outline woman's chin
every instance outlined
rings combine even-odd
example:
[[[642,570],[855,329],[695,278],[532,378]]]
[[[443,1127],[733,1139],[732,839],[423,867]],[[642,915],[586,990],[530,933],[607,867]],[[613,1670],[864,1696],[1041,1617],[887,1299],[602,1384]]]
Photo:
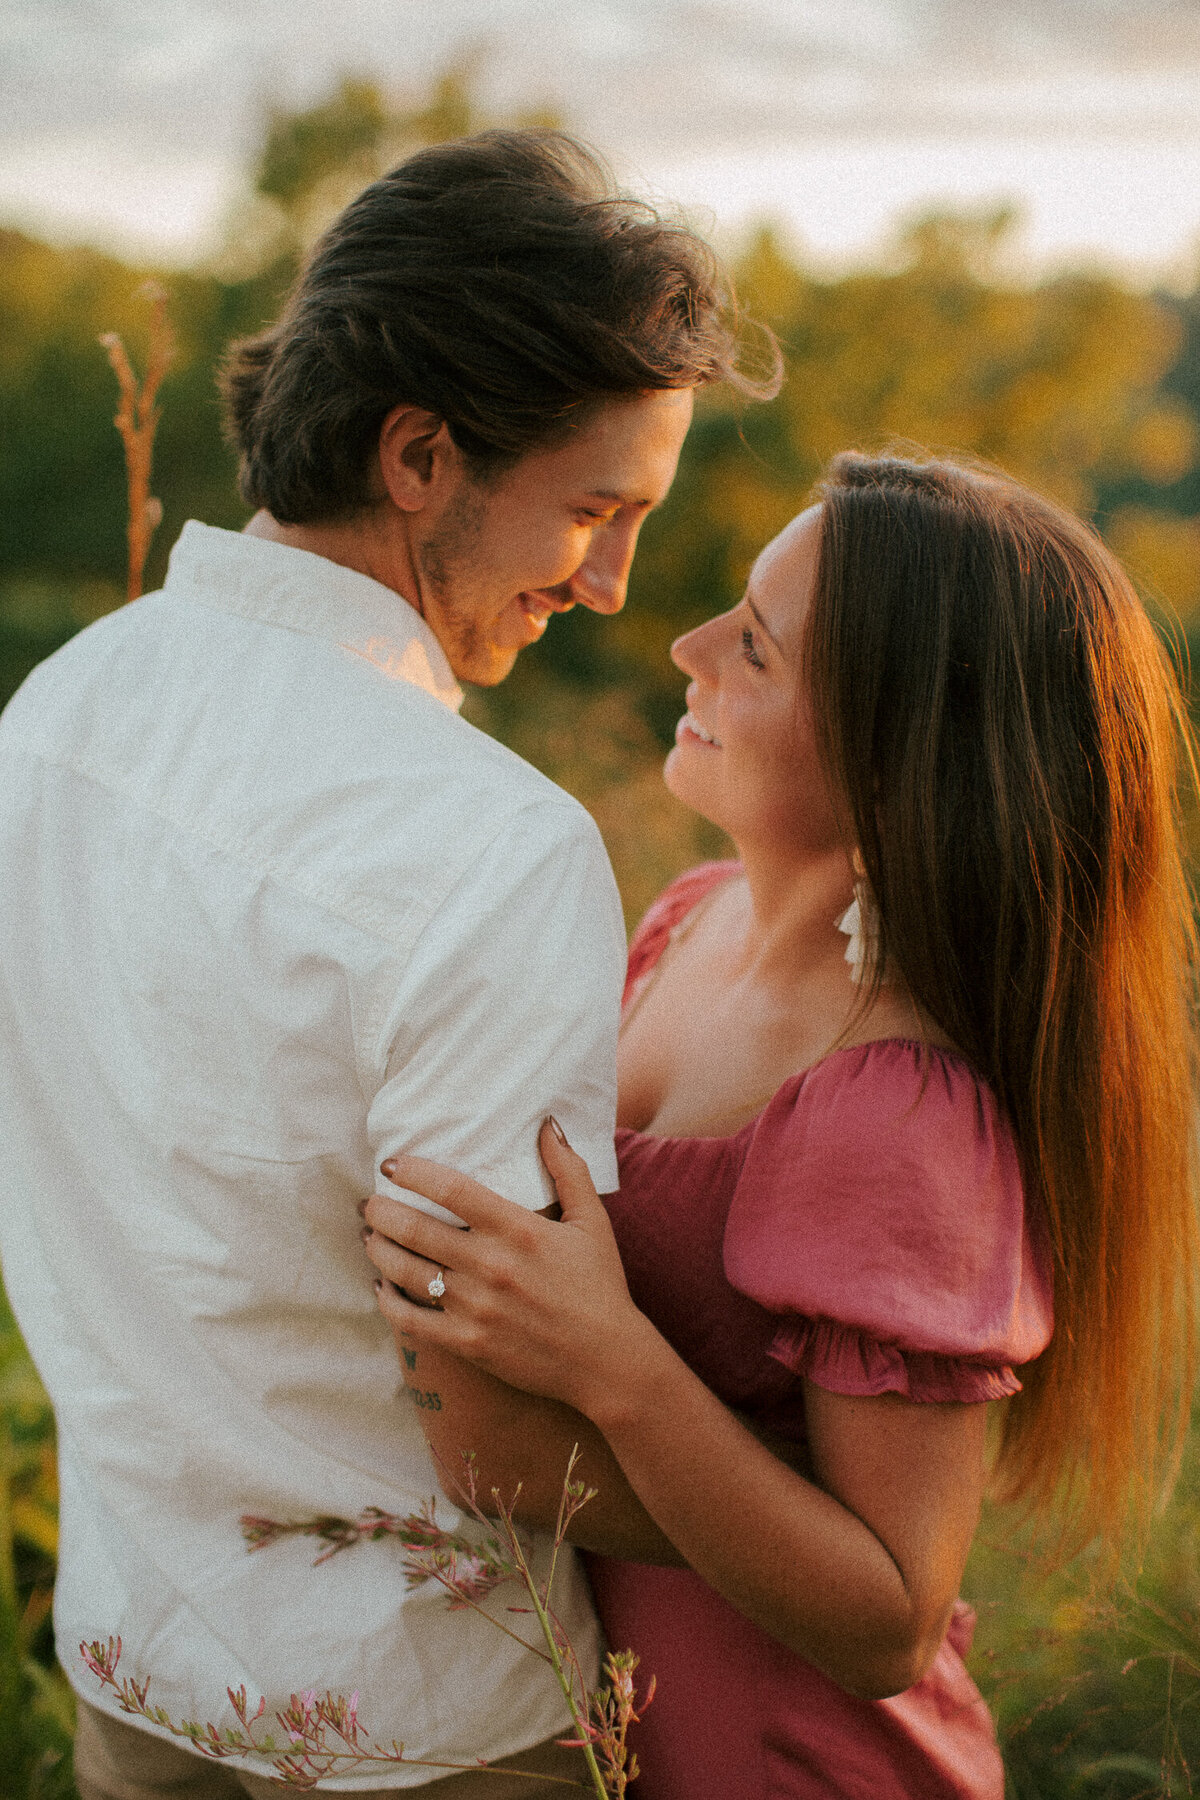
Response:
[[[662,770],[662,778],[667,789],[675,797],[690,805],[691,802],[686,793],[680,791],[681,786],[686,790],[687,784],[685,775],[681,784],[679,765],[681,759],[678,747],[673,745],[666,758]]]
[[[686,807],[725,831],[728,827],[723,818],[716,816],[712,804],[715,798],[710,789],[703,788],[689,768],[686,753],[676,746],[669,751],[663,767],[663,781],[669,792]]]

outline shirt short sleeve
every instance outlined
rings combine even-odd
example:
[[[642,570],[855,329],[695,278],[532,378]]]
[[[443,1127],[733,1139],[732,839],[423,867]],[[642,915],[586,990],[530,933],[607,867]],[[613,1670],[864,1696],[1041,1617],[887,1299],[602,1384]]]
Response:
[[[924,1401],[979,1401],[1005,1397],[1021,1387],[1013,1368],[1037,1356],[1049,1340],[1053,1318],[1047,1264],[1028,1225],[1016,1144],[990,1090],[959,1056],[896,1039],[833,1053],[778,1093],[758,1121],[730,1210],[724,1248],[726,1274],[734,1287],[780,1316],[770,1355],[819,1386],[854,1396],[896,1392]]]
[[[624,953],[624,928],[616,886],[599,833],[585,811],[566,800],[535,804],[506,824],[434,915],[414,949],[379,1038],[381,1078],[368,1110],[368,1131],[376,1167],[385,1156],[407,1151],[448,1163],[524,1207],[539,1209],[556,1198],[536,1148],[540,1125],[549,1112],[557,1117],[603,1193],[617,1188],[614,1148],[616,1043]],[[439,1213],[432,1202],[404,1193],[409,1203]],[[379,1177],[379,1191],[401,1193]]]

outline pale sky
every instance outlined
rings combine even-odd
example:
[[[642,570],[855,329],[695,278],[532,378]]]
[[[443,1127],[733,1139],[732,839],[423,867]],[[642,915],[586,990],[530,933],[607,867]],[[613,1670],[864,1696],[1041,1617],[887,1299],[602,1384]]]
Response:
[[[693,206],[720,236],[737,236],[752,219],[775,218],[808,255],[833,266],[874,254],[898,220],[934,205],[1019,204],[1027,220],[1021,245],[1028,268],[1088,260],[1117,265],[1139,279],[1189,278],[1200,246],[1200,0],[435,0],[11,0],[0,0],[0,222],[143,256],[183,262],[212,249],[239,194],[266,102],[310,103],[345,72],[375,76],[400,98],[413,97],[458,50],[479,51],[479,98],[496,116],[547,102],[611,157],[624,177]]]

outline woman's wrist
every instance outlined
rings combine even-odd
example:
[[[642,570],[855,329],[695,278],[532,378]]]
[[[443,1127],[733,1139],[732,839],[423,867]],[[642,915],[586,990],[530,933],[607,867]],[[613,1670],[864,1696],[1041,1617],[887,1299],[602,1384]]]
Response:
[[[618,1333],[616,1351],[586,1382],[571,1402],[610,1441],[623,1435],[662,1403],[664,1389],[674,1372],[686,1368],[671,1347],[643,1313],[634,1309],[627,1324]]]

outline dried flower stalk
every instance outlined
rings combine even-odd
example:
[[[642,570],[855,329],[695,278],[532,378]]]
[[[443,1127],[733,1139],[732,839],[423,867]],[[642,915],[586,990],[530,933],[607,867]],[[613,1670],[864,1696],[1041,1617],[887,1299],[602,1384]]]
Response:
[[[145,379],[139,384],[120,335],[105,332],[100,339],[119,382],[121,400],[114,422],[124,444],[128,482],[128,564],[127,599],[136,599],[142,593],[144,569],[153,533],[162,520],[162,502],[149,493],[154,436],[162,413],[156,404],[160,385],[175,356],[175,338],[167,316],[168,292],[157,283],[149,280],[137,292],[151,302],[150,346]]]
[[[456,1482],[469,1514],[490,1533],[482,1543],[437,1525],[432,1501],[421,1513],[402,1517],[371,1508],[354,1522],[332,1516],[282,1523],[246,1514],[241,1523],[250,1551],[261,1550],[291,1534],[314,1536],[324,1544],[316,1563],[360,1542],[393,1536],[405,1547],[404,1568],[410,1586],[434,1579],[445,1591],[450,1608],[471,1608],[553,1668],[569,1709],[575,1735],[559,1741],[582,1752],[587,1778],[579,1783],[527,1771],[529,1778],[588,1791],[599,1800],[624,1800],[628,1783],[637,1778],[637,1760],[626,1748],[626,1732],[653,1698],[654,1682],[638,1703],[632,1682],[638,1659],[630,1651],[608,1654],[603,1667],[608,1686],[589,1691],[578,1657],[549,1600],[557,1562],[570,1522],[595,1493],[573,1478],[578,1449],[572,1453],[564,1482],[549,1574],[540,1584],[534,1576],[512,1515],[517,1496],[506,1505],[494,1489],[491,1496],[501,1524],[497,1532],[479,1504],[474,1457],[465,1457],[463,1482]],[[211,1722],[174,1721],[165,1709],[148,1701],[149,1680],[117,1675],[123,1645],[119,1639],[80,1645],[82,1660],[124,1713],[161,1727],[209,1759],[261,1757],[282,1785],[311,1790],[320,1780],[377,1765],[418,1764],[445,1772],[487,1772],[487,1761],[459,1764],[408,1756],[402,1743],[381,1744],[369,1738],[358,1717],[358,1696],[293,1694],[287,1707],[274,1714],[283,1738],[257,1729],[266,1711],[265,1697],[252,1714],[245,1688],[226,1690],[239,1725],[222,1730]],[[514,1580],[523,1585],[532,1605],[505,1609],[512,1615],[534,1615],[545,1647],[530,1641],[482,1607],[481,1602],[500,1583]]]

